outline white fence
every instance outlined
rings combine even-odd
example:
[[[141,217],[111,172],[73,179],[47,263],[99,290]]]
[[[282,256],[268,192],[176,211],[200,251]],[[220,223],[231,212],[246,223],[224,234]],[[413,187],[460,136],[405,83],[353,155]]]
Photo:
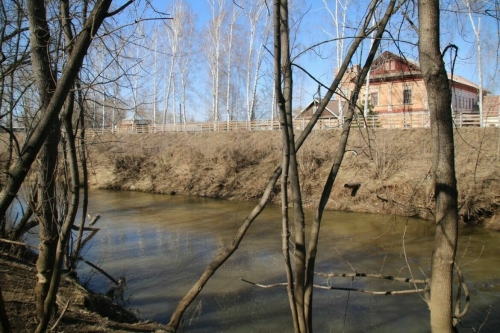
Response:
[[[225,131],[256,131],[279,130],[281,126],[278,120],[260,120],[251,122],[243,121],[232,121],[228,122],[222,121],[197,122],[182,124],[150,125],[138,125],[131,128],[93,128],[94,132],[99,133],[105,132],[124,133],[152,133],[175,132],[202,132]],[[354,120],[351,126],[356,127],[381,128],[408,129],[407,128],[430,128],[430,118],[428,113],[413,114],[411,113],[404,114],[381,114],[368,116],[366,119],[358,118]],[[480,119],[479,115],[473,114],[459,114],[453,118],[455,128],[468,127],[479,127],[480,123]],[[324,118],[318,120],[314,128],[316,130],[320,130],[341,128],[341,124],[338,118]],[[483,117],[484,127],[500,127],[500,116]],[[294,129],[300,131],[306,127],[309,119],[294,119]]]

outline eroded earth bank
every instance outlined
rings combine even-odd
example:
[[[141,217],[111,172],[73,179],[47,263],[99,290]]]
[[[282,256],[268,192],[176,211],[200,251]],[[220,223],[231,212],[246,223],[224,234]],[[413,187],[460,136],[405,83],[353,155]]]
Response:
[[[124,134],[93,135],[89,137],[91,168],[90,184],[93,188],[144,191],[156,193],[190,195],[242,201],[258,200],[262,194],[269,177],[281,160],[281,133],[276,131],[246,132]],[[391,214],[431,218],[434,210],[431,173],[431,138],[429,129],[387,130],[353,129],[341,168],[326,209],[360,212]],[[479,129],[472,128],[455,130],[456,166],[459,191],[460,216],[464,223],[477,224],[498,229],[500,224],[495,214],[500,204],[500,129],[494,128]],[[303,201],[308,208],[313,208],[317,203],[337,148],[340,130],[314,131],[298,153]],[[272,203],[277,204],[280,200],[280,184],[278,183],[271,198]],[[357,192],[344,186],[349,183],[361,183]]]

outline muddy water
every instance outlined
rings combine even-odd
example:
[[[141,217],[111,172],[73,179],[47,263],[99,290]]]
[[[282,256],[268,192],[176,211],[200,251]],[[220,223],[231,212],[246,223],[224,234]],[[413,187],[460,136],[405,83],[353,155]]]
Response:
[[[84,257],[97,263],[113,276],[126,275],[128,307],[138,310],[141,318],[167,323],[177,303],[198,278],[208,263],[232,238],[244,217],[253,208],[253,204],[218,201],[209,199],[126,192],[92,191],[89,213],[103,216],[96,226],[102,228],[83,253]],[[285,281],[281,248],[280,211],[278,207],[269,208],[254,222],[238,250],[212,278],[185,315],[184,327],[186,332],[293,332],[285,287],[264,289],[242,282],[240,278],[263,284],[270,284]],[[433,238],[432,223],[418,220],[373,215],[327,212],[324,216],[316,270],[322,272],[348,273],[357,272],[420,278],[428,277]],[[429,332],[427,305],[419,294],[388,296],[375,296],[363,293],[332,290],[316,290],[314,296],[314,328],[316,332]],[[460,232],[460,247],[458,253],[471,293],[471,311],[462,326],[478,328],[484,323],[481,332],[495,332],[500,326],[500,233],[474,228],[462,228]],[[374,290],[407,290],[415,287],[404,283],[364,278],[315,278],[315,284]],[[81,263],[79,277],[89,280],[90,287],[104,293],[110,284],[104,278]]]

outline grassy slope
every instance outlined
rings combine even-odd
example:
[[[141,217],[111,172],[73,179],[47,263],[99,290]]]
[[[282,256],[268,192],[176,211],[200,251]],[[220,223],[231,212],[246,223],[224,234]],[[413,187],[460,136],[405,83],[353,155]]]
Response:
[[[91,185],[95,188],[107,188],[203,196],[233,200],[255,200],[259,198],[271,173],[281,160],[281,134],[277,132],[219,132],[215,133],[181,133],[130,135],[108,135],[90,138],[92,170]],[[431,217],[433,209],[430,170],[431,164],[430,131],[426,129],[361,131],[357,129],[352,131],[347,152],[328,204],[327,209],[377,213],[390,213],[427,218]],[[500,129],[493,128],[481,129],[460,129],[455,133],[457,176],[459,186],[460,214],[465,221],[482,221],[481,217],[493,215],[500,205]],[[298,154],[304,202],[310,209],[316,205],[336,150],[340,131],[315,131]],[[343,187],[347,182],[362,182],[361,187],[355,197],[351,196],[351,190]],[[279,183],[272,202],[279,203]]]

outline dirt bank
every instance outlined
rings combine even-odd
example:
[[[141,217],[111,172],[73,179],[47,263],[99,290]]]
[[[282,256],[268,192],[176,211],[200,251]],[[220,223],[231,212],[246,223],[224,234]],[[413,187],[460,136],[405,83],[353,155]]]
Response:
[[[262,132],[233,132],[101,135],[89,137],[91,169],[91,186],[95,188],[144,191],[158,193],[191,195],[243,201],[257,200],[261,195],[269,177],[281,159],[281,133],[266,131]],[[429,129],[387,130],[364,130],[354,129],[351,134],[344,160],[326,209],[361,212],[393,214],[431,218],[434,210],[430,173],[431,163],[431,138]],[[495,215],[500,205],[500,129],[494,128],[480,129],[459,129],[455,133],[457,178],[459,188],[460,214],[463,222],[499,227]],[[315,131],[298,153],[303,200],[310,209],[316,205],[337,147],[340,131]],[[343,185],[352,182],[360,182],[361,186],[355,195]],[[273,203],[280,203],[278,183],[271,199]]]
[[[223,199],[252,201],[260,198],[269,176],[281,160],[281,134],[277,132],[241,132],[237,133],[181,133],[138,135],[104,135],[88,137],[91,187],[173,194],[204,196]],[[427,129],[413,130],[381,130],[365,132],[355,130],[351,136],[345,158],[328,204],[327,209],[377,213],[389,213],[430,218],[434,209],[429,171],[431,167],[430,133]],[[459,188],[460,214],[464,222],[499,229],[499,218],[494,217],[500,206],[500,129],[463,129],[456,132],[456,165]],[[69,300],[68,309],[53,331],[70,332],[151,332],[161,327],[157,324],[138,323],[133,314],[113,304],[106,296],[89,293],[71,278],[63,277],[57,301],[59,315]],[[0,284],[8,315],[15,332],[31,332],[35,330],[33,286],[36,278],[34,261],[18,248],[0,243]],[[298,154],[304,202],[311,208],[316,205],[334,156],[340,134],[338,131],[319,131],[314,133]],[[358,181],[362,185],[354,195],[343,184]],[[276,204],[280,202],[280,187],[278,183],[271,199]],[[55,325],[57,315],[49,325]]]
[[[91,293],[84,288],[75,280],[63,275],[61,281],[56,302],[58,310],[49,324],[52,332],[154,332],[162,328],[160,324],[139,322],[135,314],[112,302],[110,298],[103,295]],[[36,280],[35,255],[24,247],[14,246],[1,242],[0,247],[0,285],[7,314],[13,332],[34,332],[37,326],[35,318],[34,287]],[[66,307],[64,315],[58,320]]]

